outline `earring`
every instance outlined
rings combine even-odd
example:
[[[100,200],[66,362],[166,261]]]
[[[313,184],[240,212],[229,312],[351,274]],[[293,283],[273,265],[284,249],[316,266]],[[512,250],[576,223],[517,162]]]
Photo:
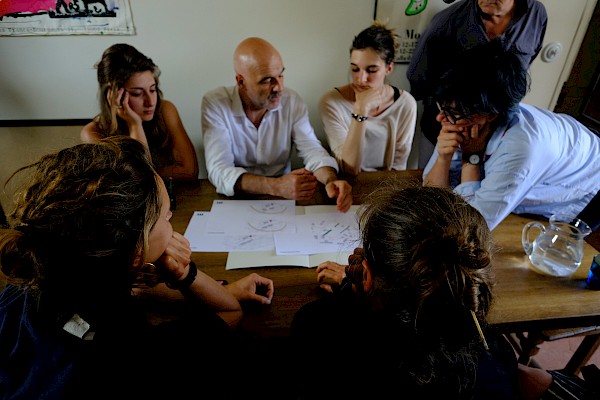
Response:
[[[143,264],[133,282],[133,287],[154,287],[160,283],[165,281],[162,277],[159,272],[159,268],[153,263],[148,262]]]

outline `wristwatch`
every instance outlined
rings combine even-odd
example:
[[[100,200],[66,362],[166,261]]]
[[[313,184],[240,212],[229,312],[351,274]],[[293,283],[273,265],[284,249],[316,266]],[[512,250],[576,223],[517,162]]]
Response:
[[[482,155],[475,153],[468,155],[463,155],[463,161],[465,161],[473,165],[480,165],[482,162]]]

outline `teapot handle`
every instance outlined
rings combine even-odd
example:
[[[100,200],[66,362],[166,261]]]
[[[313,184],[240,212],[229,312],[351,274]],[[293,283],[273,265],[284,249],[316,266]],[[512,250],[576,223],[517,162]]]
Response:
[[[533,245],[529,238],[529,232],[531,228],[537,228],[541,231],[540,234],[544,233],[546,228],[542,223],[535,221],[531,221],[526,224],[523,228],[522,233],[522,245],[525,252],[528,256],[532,254]]]

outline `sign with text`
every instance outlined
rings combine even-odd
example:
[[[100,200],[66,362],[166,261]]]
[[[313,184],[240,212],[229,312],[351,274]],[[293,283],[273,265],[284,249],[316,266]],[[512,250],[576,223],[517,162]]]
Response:
[[[394,34],[398,35],[399,47],[396,56],[395,63],[409,63],[418,40],[425,29],[435,14],[454,2],[454,0],[408,0],[404,1],[392,0],[377,0],[375,4],[375,19],[386,22],[390,28],[395,28]]]

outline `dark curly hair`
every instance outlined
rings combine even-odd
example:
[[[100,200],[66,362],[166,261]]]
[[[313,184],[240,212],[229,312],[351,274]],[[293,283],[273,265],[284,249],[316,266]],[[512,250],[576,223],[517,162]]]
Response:
[[[113,136],[94,144],[80,144],[43,157],[37,162],[16,171],[9,179],[27,171],[32,173],[17,193],[15,205],[8,216],[11,229],[0,229],[0,266],[9,283],[37,292],[68,317],[102,306],[131,295],[131,285],[139,267],[134,265],[137,256],[144,259],[149,233],[160,216],[161,200],[157,176],[142,144],[136,140],[125,136]]]
[[[452,63],[450,68],[443,73],[434,91],[435,100],[442,104],[454,103],[454,108],[466,116],[477,114],[497,114],[495,125],[504,125],[518,109],[520,103],[529,90],[530,86],[530,77],[528,71],[514,52],[503,49],[501,42],[496,39],[484,44],[476,46],[457,55]]]
[[[490,230],[481,214],[451,190],[417,185],[402,185],[391,182],[383,185],[369,196],[360,213],[360,224],[365,258],[369,264],[373,277],[372,289],[365,294],[374,308],[397,316],[402,334],[410,345],[403,347],[400,369],[405,372],[400,376],[411,376],[417,386],[445,387],[450,384],[454,393],[472,388],[477,367],[477,357],[482,346],[482,339],[473,320],[473,312],[482,327],[486,325],[486,318],[492,302],[492,289],[494,278],[492,271],[492,256],[495,251]]]

